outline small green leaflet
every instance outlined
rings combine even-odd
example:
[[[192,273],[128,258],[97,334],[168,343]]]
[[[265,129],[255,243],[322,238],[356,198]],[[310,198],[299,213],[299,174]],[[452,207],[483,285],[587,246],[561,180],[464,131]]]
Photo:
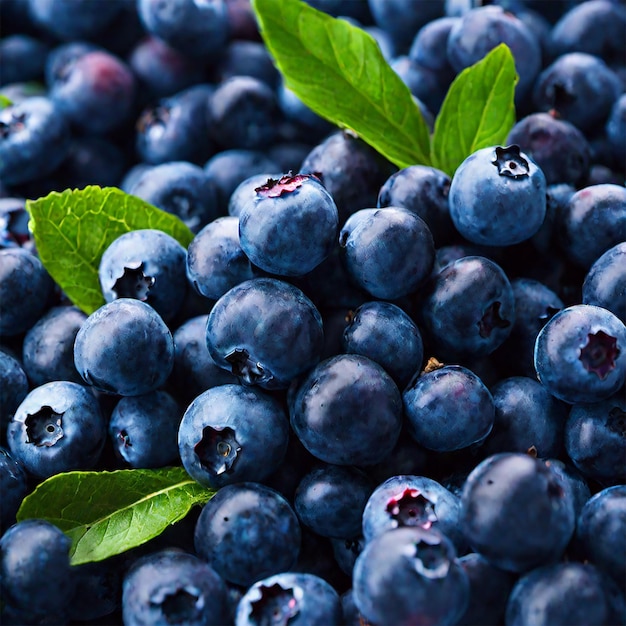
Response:
[[[0,110],[12,105],[12,103],[10,99],[5,96],[1,94],[0,95]]]
[[[515,121],[515,107],[514,102],[515,86],[518,81],[513,55],[505,44],[500,44],[474,65],[462,71],[454,80],[447,94],[435,123],[431,157],[432,165],[451,176],[464,159],[479,149],[504,143]]]
[[[377,43],[369,34],[341,19],[334,18],[299,0],[253,0],[253,6],[260,25],[263,38],[285,80],[287,86],[312,110],[341,127],[352,130],[384,156],[399,167],[429,162],[430,142],[428,128],[407,87],[385,60]]]
[[[60,193],[53,192],[43,198],[27,202],[26,207],[30,215],[30,226],[41,261],[49,273],[76,306],[89,314],[104,304],[98,277],[98,266],[103,253],[114,239],[129,231],[148,228],[160,230],[170,235],[187,247],[193,238],[193,233],[180,219],[116,188],[101,188],[94,185],[80,190],[66,190]]]
[[[41,483],[22,503],[17,515],[17,521],[33,518],[48,520],[67,534],[72,541],[70,554],[73,565],[102,560],[140,545],[159,535],[170,525],[184,518],[193,506],[205,504],[216,492],[202,486],[191,478],[181,466],[168,468],[120,470],[109,472],[74,471],[55,475]]]

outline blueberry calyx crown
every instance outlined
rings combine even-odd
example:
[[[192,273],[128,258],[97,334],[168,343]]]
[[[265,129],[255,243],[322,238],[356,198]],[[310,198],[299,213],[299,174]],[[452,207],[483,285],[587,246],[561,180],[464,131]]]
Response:
[[[600,380],[604,380],[608,376],[609,372],[615,368],[615,360],[619,356],[620,351],[617,346],[617,339],[601,330],[595,333],[589,333],[587,336],[587,342],[580,350],[580,354],[579,358],[586,370],[597,375]]]
[[[529,163],[521,154],[519,146],[515,144],[507,147],[495,147],[495,157],[491,162],[498,168],[499,176],[505,176],[517,179],[529,176]]]
[[[195,587],[191,585],[173,587],[160,589],[151,596],[150,601],[152,605],[159,606],[168,623],[176,624],[193,622],[200,618],[205,602],[201,592]]]
[[[539,315],[537,319],[544,325],[557,313],[561,310],[560,308],[550,307],[552,306],[547,306],[544,312]]]
[[[242,448],[235,438],[235,431],[228,427],[214,427],[208,426],[204,428],[201,440],[195,445],[194,450],[201,462],[202,466],[216,474],[220,475],[231,471]]]
[[[278,179],[269,178],[265,184],[259,187],[255,188],[255,192],[260,196],[265,197],[279,197],[284,194],[292,192],[301,186],[306,181],[315,177],[309,174],[298,174],[294,176],[287,174]]]
[[[416,526],[428,530],[437,519],[434,509],[434,504],[429,500],[417,489],[406,487],[403,492],[389,499],[386,510],[390,517],[397,522],[397,527]]]
[[[24,128],[25,126],[26,115],[24,113],[10,112],[9,118],[7,121],[0,119],[0,138],[6,138],[12,133],[18,132]]]
[[[122,276],[119,277],[114,284],[113,289],[118,298],[133,298],[144,302],[147,300],[151,287],[155,284],[156,278],[146,275],[143,270],[144,266],[142,262],[135,263],[129,263],[125,265]]]
[[[424,538],[419,540],[413,544],[414,551],[412,555],[416,571],[423,576],[432,579],[444,578],[448,574],[451,564],[451,557],[447,548],[438,538],[434,537]]]
[[[224,358],[231,366],[232,373],[240,379],[242,383],[249,385],[262,384],[266,383],[273,379],[273,375],[260,363],[251,358],[248,350],[236,348]]]
[[[62,413],[58,413],[49,406],[43,406],[37,412],[26,415],[25,423],[27,438],[27,443],[31,443],[38,447],[50,447],[56,444],[64,435],[62,424]]]
[[[494,328],[506,328],[511,325],[509,321],[501,317],[500,313],[501,303],[497,301],[489,305],[484,312],[482,317],[477,323],[479,330],[479,335],[483,338],[489,338]]]
[[[251,602],[250,622],[260,626],[287,626],[289,620],[297,615],[299,611],[298,590],[293,588],[284,589],[278,582],[270,586],[260,585],[259,589],[260,595],[259,599]]]
[[[170,108],[164,105],[160,105],[146,111],[142,114],[137,122],[137,130],[140,132],[144,132],[151,126],[158,124],[164,126],[168,121],[170,117]]]

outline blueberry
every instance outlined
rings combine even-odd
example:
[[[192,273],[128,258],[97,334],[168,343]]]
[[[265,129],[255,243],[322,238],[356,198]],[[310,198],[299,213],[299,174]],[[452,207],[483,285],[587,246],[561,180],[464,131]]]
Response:
[[[185,161],[175,161],[154,166],[141,173],[129,189],[129,193],[139,197],[160,209],[177,215],[193,232],[197,232],[203,227],[221,214],[218,204],[216,187],[212,179],[198,166]]]
[[[542,458],[559,456],[562,446],[565,423],[568,411],[568,406],[555,398],[535,379],[521,376],[502,379],[491,388],[495,409],[494,428],[484,442],[483,449],[487,455],[503,452],[525,452],[532,451]]]
[[[327,120],[317,114],[311,109],[286,85],[284,81],[280,81],[277,89],[278,103],[284,117],[294,123],[303,130],[303,135],[309,140],[323,140],[330,132],[336,128]]]
[[[565,427],[564,439],[566,452],[574,464],[583,475],[602,484],[607,485],[626,482],[626,468],[623,461],[626,454],[626,403],[623,393],[619,392],[613,396],[601,401],[588,404],[575,404],[571,409]]]
[[[330,539],[334,557],[337,564],[341,571],[350,576],[352,575],[355,563],[357,558],[362,551],[365,544],[364,538],[359,534],[357,537],[349,539],[342,539],[332,538]]]
[[[449,62],[457,73],[480,60],[491,50],[501,43],[507,44],[513,55],[519,79],[516,89],[516,100],[520,101],[528,92],[541,68],[541,47],[535,35],[524,22],[500,6],[482,6],[471,9],[452,26],[447,42],[447,54]]]
[[[457,450],[484,441],[493,428],[495,414],[495,407],[492,395],[479,377],[467,368],[455,365],[448,365],[427,373],[416,376],[403,392],[404,411],[409,425],[409,431],[416,442],[426,448],[440,452]]]
[[[134,468],[146,468],[161,467],[176,463],[179,459],[178,455],[177,436],[182,411],[175,399],[162,389],[144,395],[121,398],[113,409],[107,429],[116,454],[127,466]]]
[[[11,452],[16,459],[22,462],[29,473],[39,478],[46,478],[65,471],[94,468],[100,457],[106,438],[106,422],[95,395],[87,387],[66,381],[53,381],[35,388],[28,394],[16,410],[8,426],[7,439]]]
[[[384,299],[396,299],[414,292],[426,281],[433,267],[435,251],[432,235],[426,223],[412,211],[399,207],[388,207],[377,209],[363,209],[352,214],[344,224],[339,234],[339,242],[344,251],[347,269],[356,283],[374,297]]]
[[[256,384],[267,389],[287,388],[291,381],[315,365],[319,360],[323,344],[323,329],[321,316],[313,304],[300,289],[282,281],[272,278],[255,278],[243,282],[229,290],[216,303],[209,315],[206,335],[207,345],[212,358],[221,367],[232,372],[247,384]]]
[[[622,64],[626,53],[626,46],[623,35],[626,24],[626,14],[619,4],[605,0],[592,0],[587,2],[580,3],[570,8],[559,20],[554,26],[550,34],[549,45],[550,54],[555,58],[570,52],[583,52],[598,56],[608,63]]]
[[[114,619],[121,606],[123,568],[125,564],[124,557],[113,557],[100,561],[95,561],[73,566],[73,571],[76,589],[68,610],[70,620],[75,622],[84,623],[102,618]]]
[[[390,63],[391,67],[407,86],[418,106],[428,128],[432,132],[434,125],[434,116],[440,109],[450,84],[451,80],[447,74],[420,64],[407,56],[401,56],[393,59]]]
[[[79,58],[85,54],[95,51],[102,51],[101,47],[92,42],[86,41],[69,41],[55,46],[49,53],[46,60],[45,75],[45,83],[49,89],[55,82],[63,77],[67,72],[69,67]]]
[[[402,52],[408,49],[417,31],[424,25],[432,20],[442,16],[444,9],[443,2],[439,0],[434,2],[430,0],[416,0],[408,4],[403,0],[367,0],[375,24],[389,35],[397,52]]]
[[[473,550],[483,556],[493,565],[505,570],[520,573],[560,559],[573,534],[575,526],[573,495],[559,474],[553,471],[548,464],[532,456],[522,453],[506,452],[489,456],[478,464],[469,474],[464,484],[461,499],[461,525],[466,538]]]
[[[471,355],[477,357],[489,354],[502,344],[511,332],[515,316],[513,291],[506,275],[498,264],[482,256],[465,256],[444,267],[429,283],[424,290],[420,313],[424,329],[443,358]]]
[[[571,123],[547,113],[531,113],[516,123],[511,130],[507,138],[507,144],[518,144],[520,149],[531,157],[545,175],[547,185],[562,183],[580,186],[586,182],[590,169],[591,149],[583,133]]]
[[[0,533],[3,533],[16,522],[16,514],[24,498],[28,492],[28,481],[27,473],[22,463],[15,459],[8,449],[0,446],[0,486],[3,497],[2,506],[0,513]]]
[[[580,304],[565,308],[550,319],[537,336],[534,357],[535,369],[540,381],[552,395],[570,404],[599,402],[617,392],[624,384],[626,376],[626,326],[608,310],[596,306]]]
[[[0,335],[11,336],[18,335],[30,329],[47,309],[50,303],[54,283],[39,259],[25,249],[17,248],[0,249]]]
[[[403,389],[417,370],[421,367],[423,359],[423,344],[420,332],[413,320],[399,307],[392,303],[381,301],[365,302],[348,316],[348,322],[343,332],[342,343],[343,352],[362,355],[368,357],[383,367],[395,381],[399,389]]]
[[[263,185],[257,188],[255,196],[243,205],[239,218],[239,232],[241,248],[253,264],[270,273],[283,276],[296,276],[306,274],[317,266],[330,254],[337,234],[338,224],[338,211],[333,199],[316,177],[309,175],[286,175],[277,180],[270,179]]]
[[[130,69],[121,59],[105,51],[92,51],[84,54],[66,65],[61,73],[50,86],[50,96],[62,114],[66,116],[77,128],[88,134],[103,134],[118,128],[127,121],[132,113],[135,97],[135,78]]]
[[[599,257],[593,264],[585,277],[582,287],[582,303],[598,306],[608,309],[626,324],[626,242],[622,242],[610,248]]]
[[[182,305],[187,288],[186,273],[186,252],[182,245],[171,236],[159,230],[153,229],[140,229],[125,233],[114,240],[105,250],[100,260],[98,272],[100,284],[106,301],[111,302],[119,298],[132,298],[148,304],[167,322],[174,318]]]
[[[564,308],[564,303],[554,291],[541,282],[530,278],[516,278],[511,281],[515,304],[515,317],[509,337],[501,346],[503,358],[516,374],[534,378],[536,375],[533,362],[534,347],[537,335],[551,317]]]
[[[37,519],[29,519],[18,523],[5,532],[0,539],[0,583],[4,602],[23,613],[22,617],[33,619],[41,619],[47,615],[53,615],[66,611],[74,592],[74,581],[70,564],[70,539],[57,527],[48,521]]]
[[[70,144],[70,126],[58,105],[47,97],[40,96],[25,99],[21,102],[0,110],[0,178],[4,184],[15,185],[29,182],[52,173],[61,163],[67,154]]]
[[[284,572],[257,581],[249,588],[238,602],[235,617],[235,626],[261,626],[267,624],[282,623],[291,626],[338,626],[343,623],[341,605],[339,595],[328,582],[313,574]]]
[[[444,16],[432,20],[423,25],[416,33],[408,53],[409,58],[414,62],[447,75],[451,80],[456,73],[450,64],[447,55],[447,41],[451,30],[461,19],[457,17]]]
[[[336,204],[339,214],[339,223],[343,224],[352,213],[365,207],[375,207],[379,189],[388,178],[397,169],[366,143],[346,131],[335,131],[312,149],[302,162],[299,174],[313,174],[319,177]]]
[[[294,496],[294,507],[300,522],[321,536],[334,538],[352,538],[361,534],[362,513],[373,487],[368,477],[362,472],[350,466],[323,465],[306,474],[299,483]]]
[[[214,150],[209,134],[209,128],[206,113],[207,102],[213,91],[213,87],[207,84],[197,84],[161,100],[145,109],[137,120],[136,151],[144,163],[158,164],[176,161],[184,161],[200,164],[205,162],[210,157]]]
[[[136,561],[125,575],[123,581],[122,603],[124,623],[146,626],[156,626],[162,624],[186,626],[204,626],[225,624],[228,619],[228,592],[225,582],[211,566],[194,555],[172,549],[164,549],[144,556]]]
[[[26,334],[24,339],[22,357],[24,370],[33,386],[38,386],[54,380],[63,380],[82,384],[83,380],[77,372],[74,362],[74,341],[79,330],[87,317],[79,308],[72,306],[58,306],[51,309],[38,320]]]
[[[277,399],[258,389],[231,384],[214,387],[204,392],[194,399],[183,415],[178,432],[178,445],[182,462],[189,474],[201,484],[216,489],[228,484],[249,480],[262,481],[276,470],[285,457],[288,443],[289,427],[286,411]]]
[[[214,568],[227,582],[246,587],[263,578],[289,570],[295,563],[300,548],[301,532],[297,517],[288,502],[275,490],[255,482],[241,482],[222,487],[203,508],[197,521],[194,538],[196,552]]]
[[[389,375],[377,364],[366,357],[358,355],[337,355],[321,362],[298,384],[291,402],[290,417],[292,428],[305,447],[316,457],[328,463],[340,465],[371,465],[377,463],[389,453],[397,441],[400,432],[402,413],[401,397],[397,387]]]
[[[165,383],[173,368],[174,350],[172,335],[160,316],[146,303],[131,298],[119,298],[99,308],[87,318],[77,335],[74,347],[75,365],[82,378],[90,385],[101,391],[128,396],[141,395],[157,389]]]
[[[382,207],[396,206],[405,208],[414,212],[426,222],[432,234],[436,246],[439,247],[453,238],[454,230],[450,216],[448,200],[450,181],[450,177],[439,169],[421,165],[414,165],[402,169],[390,176],[381,187],[379,192],[377,206]]]
[[[217,300],[229,290],[240,283],[253,278],[256,274],[249,259],[241,248],[239,236],[239,221],[237,217],[225,216],[216,219],[208,224],[198,233],[190,244],[187,253],[187,260],[186,271],[188,279],[198,293],[207,298]]]
[[[3,37],[0,43],[0,64],[3,69],[0,81],[2,85],[40,80],[43,75],[48,49],[44,42],[25,34],[14,34]]]
[[[396,529],[380,534],[367,544],[357,559],[353,575],[353,589],[355,605],[368,622],[383,624],[431,624],[448,625],[455,624],[465,610],[469,597],[469,580],[457,560],[455,551],[449,539],[437,531],[413,527]]]
[[[626,143],[626,94],[622,94],[614,103],[606,123],[605,130],[607,139],[615,157],[619,161],[623,156],[623,148]]]
[[[579,130],[586,133],[605,123],[615,102],[621,93],[621,85],[618,76],[598,57],[582,52],[569,52],[561,55],[538,76],[533,89],[533,100],[537,111],[548,111],[555,110],[560,117],[576,126]],[[588,106],[590,102],[594,103],[593,107]]]
[[[578,518],[576,534],[576,542],[583,558],[594,564],[597,568],[609,575],[623,590],[625,583],[624,559],[626,554],[626,534],[624,530],[626,523],[626,485],[617,485],[602,489],[594,494],[584,506]]]
[[[138,0],[137,9],[142,23],[148,33],[161,39],[185,55],[206,59],[216,58],[219,52],[230,38],[227,4],[224,0],[213,0],[198,2],[191,0],[176,0],[172,3],[163,3],[158,0]]]
[[[58,169],[55,174],[59,182],[59,188],[65,188],[82,189],[89,185],[97,185],[101,187],[118,187],[123,177],[126,169],[126,155],[115,143],[102,137],[94,136],[86,136],[73,139],[68,150],[68,154]]]
[[[174,348],[174,364],[171,379],[176,396],[187,406],[196,396],[212,387],[224,384],[237,383],[237,378],[216,364],[211,357],[206,344],[206,330],[208,315],[199,315],[187,320],[173,332]]]
[[[500,146],[479,149],[464,160],[453,175],[449,195],[449,207],[452,220],[458,232],[470,242],[491,246],[509,246],[523,241],[533,236],[542,225],[546,211],[546,180],[544,174],[534,161],[516,145],[505,147]]]
[[[277,88],[280,79],[280,75],[266,46],[261,42],[234,38],[223,48],[218,61],[213,69],[214,82],[220,83],[237,76],[249,76],[261,80],[273,89]]]
[[[226,214],[231,196],[239,184],[253,175],[282,171],[275,161],[258,150],[231,149],[219,152],[209,159],[204,166],[205,172],[213,181],[217,191],[217,202],[220,214]]]
[[[202,82],[205,77],[203,60],[188,57],[158,38],[148,35],[140,40],[133,49],[128,59],[128,63],[139,81],[141,91],[145,88],[151,98],[164,98],[175,94],[187,88]]]
[[[0,426],[2,432],[6,432],[6,427],[10,419],[17,408],[26,396],[29,390],[29,382],[22,365],[18,359],[4,349],[0,349]]]
[[[469,553],[459,558],[459,564],[465,572],[468,578],[470,587],[469,602],[463,615],[456,624],[460,626],[474,626],[478,624],[485,626],[497,626],[502,623],[508,599],[515,581],[514,575],[492,565],[484,557],[477,553]]]
[[[208,112],[210,129],[215,142],[223,149],[236,149],[259,150],[274,142],[278,135],[279,109],[276,94],[266,83],[249,76],[235,76],[217,86],[208,103]]]
[[[123,7],[123,0],[109,0],[104,7],[97,6],[89,0],[26,0],[32,18],[35,23],[56,37],[66,40],[73,40],[90,39],[103,29],[113,20]]]
[[[380,483],[370,495],[363,512],[362,523],[364,541],[369,542],[382,533],[398,528],[415,527],[427,530],[432,528],[443,534],[451,540],[459,552],[467,546],[459,527],[460,504],[459,499],[438,482],[425,476],[413,475],[395,475]]]
[[[626,228],[626,189],[620,185],[610,184],[603,184],[589,186],[579,190],[572,196],[561,212],[557,216],[559,229],[560,243],[567,257],[577,265],[588,270],[595,261],[605,252],[622,241],[622,234]]]
[[[531,623],[538,626],[546,626],[556,624],[581,625],[608,623],[610,613],[602,578],[594,566],[590,564],[571,562],[539,567],[521,577],[514,586],[506,606],[506,624],[512,626],[521,626]]]

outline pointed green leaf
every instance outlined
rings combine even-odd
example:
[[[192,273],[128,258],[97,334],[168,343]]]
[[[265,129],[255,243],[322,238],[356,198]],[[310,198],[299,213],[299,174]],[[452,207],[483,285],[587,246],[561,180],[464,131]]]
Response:
[[[162,230],[176,239],[186,248],[191,241],[194,233],[178,218],[116,188],[101,188],[94,185],[80,190],[66,190],[60,193],[53,192],[43,198],[27,202],[26,207],[30,215],[30,228],[33,233],[39,257],[52,278],[60,285],[72,302],[89,315],[104,303],[98,276],[98,267],[103,253],[113,240],[128,231],[148,228]]]
[[[2,94],[0,94],[0,110],[5,108],[9,106],[11,106],[12,102],[9,98]]]
[[[262,36],[289,88],[315,112],[339,126],[353,131],[399,168],[414,164],[429,164],[430,142],[428,128],[407,87],[385,60],[377,43],[369,34],[341,19],[337,19],[315,9],[300,0],[253,0],[253,6],[260,25]]]
[[[515,121],[515,86],[518,80],[513,56],[506,44],[500,44],[474,65],[464,70],[456,77],[451,86],[436,119],[431,154],[432,165],[452,176],[463,160],[478,149],[504,143]]]
[[[46,480],[24,499],[17,515],[18,521],[31,518],[46,519],[64,531],[71,539],[71,562],[76,565],[93,561],[99,561],[138,546],[159,535],[170,525],[184,518],[193,506],[205,503],[216,493],[196,483],[181,466],[157,469],[139,469],[102,472],[76,471],[58,474]]]

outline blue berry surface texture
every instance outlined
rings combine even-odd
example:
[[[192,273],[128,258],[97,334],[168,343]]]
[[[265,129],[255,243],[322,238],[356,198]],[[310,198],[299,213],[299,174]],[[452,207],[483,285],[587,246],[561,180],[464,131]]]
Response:
[[[619,318],[606,309],[591,305],[580,304],[568,307],[555,315],[538,334],[535,345],[534,360],[536,371],[540,381],[552,395],[571,404],[597,402],[607,398],[617,392],[624,384],[626,376],[626,328]]]
[[[491,246],[508,246],[519,243],[533,236],[542,225],[546,211],[546,178],[543,172],[530,157],[515,144],[506,147],[500,146],[479,149],[463,161],[452,178],[449,195],[450,214],[455,227],[462,236],[473,243]]]

